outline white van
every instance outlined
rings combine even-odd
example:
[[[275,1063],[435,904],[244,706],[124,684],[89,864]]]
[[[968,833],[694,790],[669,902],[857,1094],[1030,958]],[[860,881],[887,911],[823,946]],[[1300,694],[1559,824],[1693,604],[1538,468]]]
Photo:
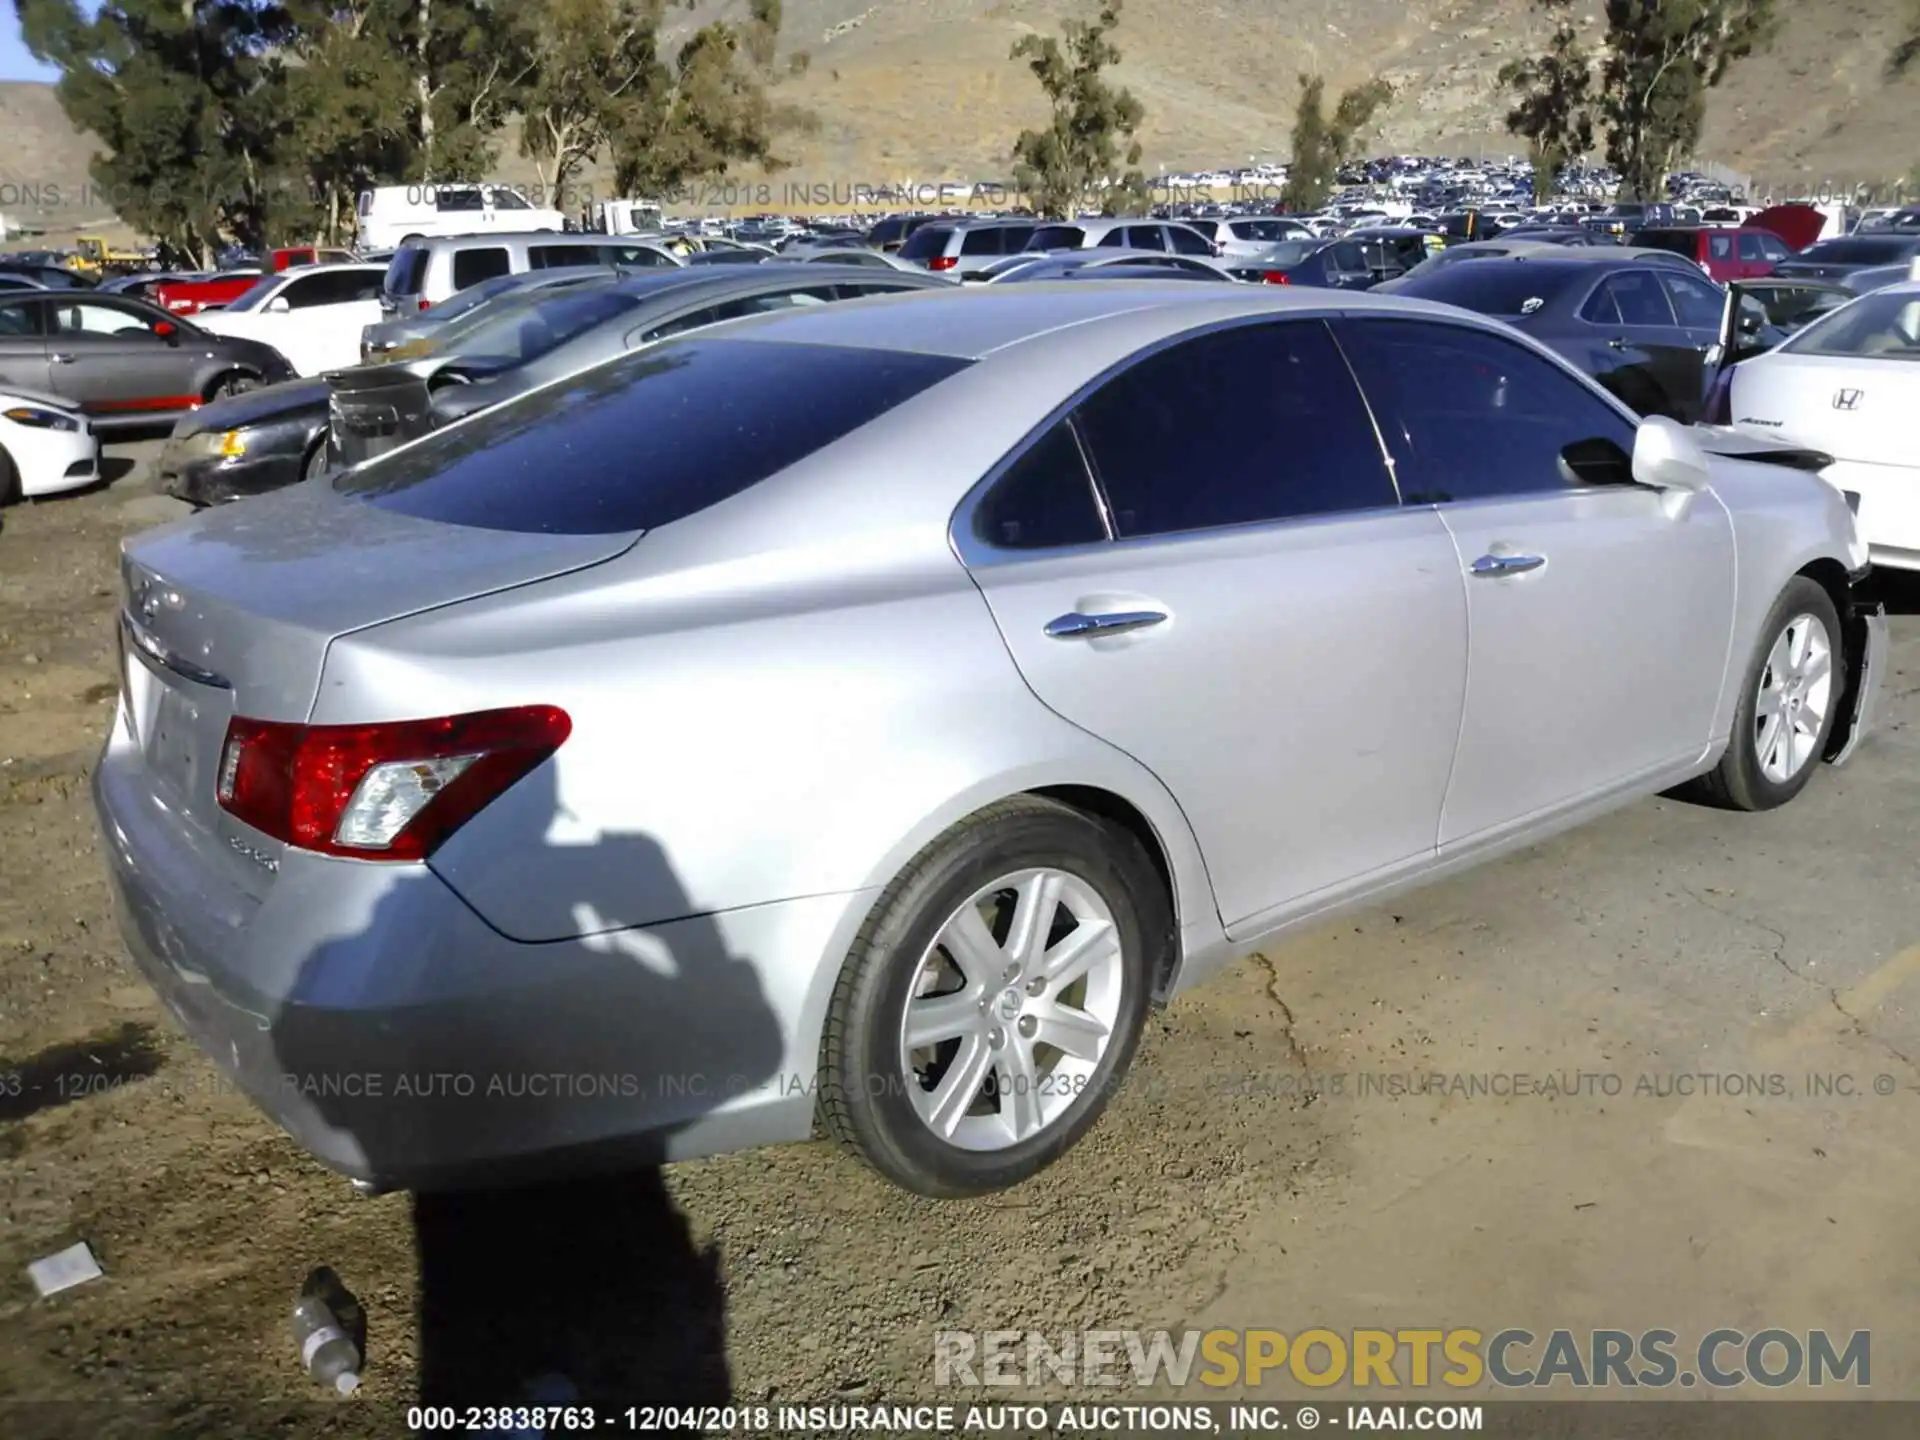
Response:
[[[615,236],[654,234],[660,233],[664,226],[664,210],[658,202],[644,199],[617,199],[597,203],[592,207],[591,222],[598,232]]]
[[[361,192],[357,204],[357,240],[362,252],[391,251],[412,238],[477,234],[496,229],[517,232],[565,229],[565,218],[559,211],[535,208],[521,193],[503,185],[458,183],[422,185],[384,186]]]

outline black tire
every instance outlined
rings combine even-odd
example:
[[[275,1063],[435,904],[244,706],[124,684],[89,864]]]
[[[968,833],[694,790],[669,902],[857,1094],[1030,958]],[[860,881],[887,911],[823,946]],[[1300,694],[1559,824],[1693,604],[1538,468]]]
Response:
[[[1806,576],[1795,576],[1782,591],[1762,627],[1755,652],[1745,672],[1728,748],[1715,769],[1694,782],[1694,797],[1725,808],[1756,812],[1784,805],[1803,790],[1819,767],[1847,690],[1844,633],[1836,607],[1828,591]],[[1783,783],[1765,775],[1759,750],[1758,694],[1773,648],[1786,628],[1806,615],[1825,626],[1832,666],[1828,705],[1809,759]]]
[[[219,376],[209,388],[206,397],[208,402],[239,395],[259,387],[258,377],[243,371],[230,371]]]
[[[0,509],[13,504],[21,500],[21,485],[17,467],[9,454],[4,447],[0,447]]]
[[[850,950],[829,1005],[821,1054],[820,1117],[824,1129],[888,1180],[928,1198],[953,1198],[993,1192],[1021,1183],[1060,1157],[1095,1123],[1134,1055],[1161,960],[1174,939],[1170,904],[1163,879],[1135,836],[1116,824],[1039,797],[1018,797],[991,805],[934,840],[885,889]],[[904,1087],[921,1082],[900,1064],[900,1028],[920,962],[944,923],[981,887],[1010,872],[1042,866],[1067,871],[1094,890],[1113,916],[1121,947],[1121,996],[1107,1046],[1070,1105],[1035,1134],[1001,1149],[974,1150],[951,1144],[922,1121]]]
[[[305,482],[316,480],[328,472],[328,439],[324,434],[308,453],[303,462],[300,481]]]

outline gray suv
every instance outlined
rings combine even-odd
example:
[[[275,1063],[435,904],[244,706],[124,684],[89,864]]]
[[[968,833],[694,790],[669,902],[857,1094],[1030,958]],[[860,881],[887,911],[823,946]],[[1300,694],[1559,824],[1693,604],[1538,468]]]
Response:
[[[587,234],[541,231],[421,238],[407,242],[392,256],[379,297],[383,320],[416,313],[484,281],[539,269],[599,265],[626,267],[653,266],[672,269],[684,263],[657,240]]]
[[[898,252],[900,259],[940,274],[964,280],[984,278],[982,272],[1006,256],[1022,252],[1034,231],[1036,221],[1030,220],[964,220],[939,222],[922,226],[909,236]]]

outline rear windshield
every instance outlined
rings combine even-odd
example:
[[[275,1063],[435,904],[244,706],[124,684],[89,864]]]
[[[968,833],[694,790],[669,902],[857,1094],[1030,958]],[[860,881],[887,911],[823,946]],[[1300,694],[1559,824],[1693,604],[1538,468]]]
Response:
[[[1293,239],[1277,243],[1262,259],[1264,263],[1283,267],[1297,264],[1326,246],[1329,242],[1316,239]]]
[[[1409,281],[1400,293],[1444,303],[1494,316],[1518,316],[1532,313],[1567,283],[1568,273],[1558,267],[1550,269],[1528,261],[1510,259],[1500,264],[1460,264],[1444,267]]]
[[[1050,225],[1037,227],[1024,248],[1030,251],[1041,251],[1057,249],[1079,249],[1085,244],[1085,232],[1080,226]]]
[[[451,354],[489,368],[517,366],[539,358],[597,326],[640,305],[641,296],[613,286],[588,280],[505,296],[496,307],[477,309],[466,323],[441,329],[429,348],[434,355]]]
[[[905,242],[898,253],[904,260],[923,260],[942,255],[953,232],[952,227],[943,225],[927,225],[916,230]]]
[[[1874,264],[1893,264],[1915,255],[1916,246],[1913,240],[1896,237],[1850,237],[1819,242],[1802,252],[1798,258],[1818,262]]]
[[[1903,286],[1898,290],[1874,292],[1812,324],[1782,347],[1785,351],[1802,354],[1893,360],[1920,361],[1920,292]]]
[[[562,534],[614,534],[660,527],[736,495],[856,430],[967,366],[968,360],[861,348],[688,338],[648,348],[530,393],[335,479],[335,487],[375,505],[424,519],[497,530]]]

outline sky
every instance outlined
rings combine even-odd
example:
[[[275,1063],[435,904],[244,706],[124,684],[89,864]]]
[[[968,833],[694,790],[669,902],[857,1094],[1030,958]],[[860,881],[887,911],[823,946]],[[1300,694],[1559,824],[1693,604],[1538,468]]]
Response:
[[[51,81],[58,78],[58,72],[49,67],[42,66],[29,54],[21,40],[17,12],[10,0],[0,0],[0,81],[35,80]]]

